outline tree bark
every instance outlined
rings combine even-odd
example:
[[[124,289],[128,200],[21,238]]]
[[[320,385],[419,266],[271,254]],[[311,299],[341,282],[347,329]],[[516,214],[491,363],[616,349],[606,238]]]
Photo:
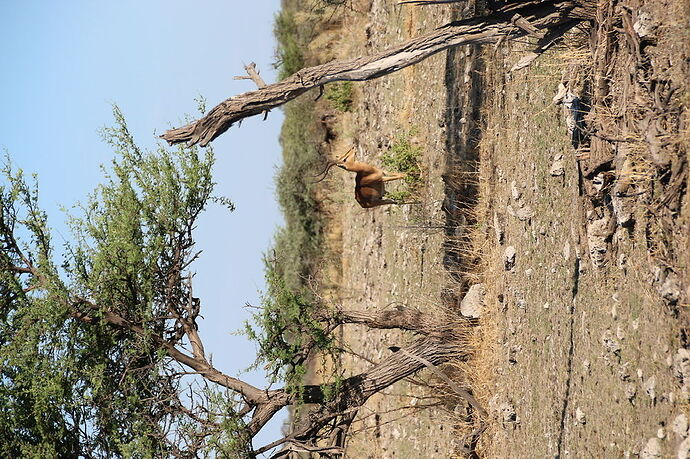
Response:
[[[360,81],[378,78],[419,62],[448,48],[461,45],[494,43],[501,40],[518,38],[527,35],[524,24],[529,24],[528,30],[544,32],[564,24],[576,25],[579,20],[593,18],[593,0],[529,0],[507,5],[488,16],[463,20],[447,24],[429,33],[413,39],[393,48],[374,55],[333,62],[301,70],[284,80],[253,91],[244,93],[226,100],[215,107],[204,117],[185,126],[167,131],[161,137],[171,144],[184,142],[205,146],[242,119],[261,113],[281,105],[313,88],[336,81]],[[523,28],[515,26],[516,15]]]
[[[399,306],[395,308],[377,311],[338,310],[334,312],[326,311],[317,311],[317,319],[328,322],[333,322],[336,324],[356,324],[363,325],[369,328],[382,329],[397,329],[413,331],[419,333],[426,334],[429,323],[429,317],[418,310],[413,308]],[[434,319],[433,324],[438,323]]]
[[[417,356],[435,365],[440,365],[448,361],[452,358],[463,358],[466,351],[461,348],[455,343],[432,337],[425,337],[417,340],[402,352],[396,352],[367,372],[348,378],[341,383],[339,393],[331,400],[326,400],[324,386],[306,386],[304,392],[304,402],[319,404],[318,408],[314,409],[296,428],[293,434],[296,439],[305,440],[316,438],[320,430],[334,418],[357,409],[363,405],[372,395],[417,372],[426,366],[421,360],[411,356]]]

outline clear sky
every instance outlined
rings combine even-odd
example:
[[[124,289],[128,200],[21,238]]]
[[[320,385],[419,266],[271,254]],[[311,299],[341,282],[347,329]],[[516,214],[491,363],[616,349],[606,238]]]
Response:
[[[272,25],[280,0],[265,0],[250,2],[219,0],[78,1],[0,0],[0,149],[7,149],[16,167],[38,174],[42,206],[48,211],[51,226],[58,232],[53,242],[57,245],[68,236],[60,206],[69,207],[86,196],[102,178],[99,164],[107,164],[114,155],[100,139],[98,129],[112,124],[111,103],[118,103],[140,145],[153,148],[157,135],[172,125],[179,126],[184,113],[196,114],[196,97],[205,96],[208,108],[231,96],[254,88],[250,80],[233,81],[233,76],[243,74],[243,65],[254,60],[267,83],[275,81]],[[273,178],[280,156],[278,136],[283,113],[275,109],[264,122],[261,117],[245,120],[240,128],[234,127],[214,142],[217,163],[215,168],[216,194],[231,197],[237,208],[233,214],[214,204],[201,218],[196,235],[199,249],[205,250],[196,265],[195,294],[203,300],[200,330],[216,367],[233,376],[253,363],[255,348],[242,337],[231,335],[248,316],[244,303],[258,304],[258,291],[264,287],[262,256],[281,220],[274,195]],[[277,437],[281,420],[276,420],[254,443],[259,446]],[[250,374],[245,378],[253,384],[264,385],[262,375]]]

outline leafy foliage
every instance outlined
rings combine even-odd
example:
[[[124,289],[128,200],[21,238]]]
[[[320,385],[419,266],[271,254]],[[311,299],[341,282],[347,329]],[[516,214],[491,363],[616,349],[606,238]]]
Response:
[[[350,81],[339,83],[335,83],[328,86],[326,92],[326,98],[333,104],[334,108],[342,112],[347,112],[351,111],[353,102],[353,83]]]
[[[401,172],[407,174],[404,180],[406,188],[400,191],[387,193],[385,197],[398,201],[403,201],[413,196],[417,189],[421,183],[421,170],[419,162],[422,152],[422,148],[414,144],[411,139],[416,133],[415,128],[397,135],[394,141],[382,158],[382,164],[386,170]]]
[[[256,363],[263,363],[275,380],[285,381],[287,390],[294,393],[300,390],[306,370],[305,362],[313,350],[334,354],[337,350],[334,341],[326,324],[315,319],[315,309],[323,306],[316,304],[306,288],[296,290],[286,287],[285,279],[275,268],[275,260],[266,260],[266,272],[267,290],[262,297],[262,306],[259,312],[254,315],[254,321],[258,326],[257,329],[246,323],[246,334],[259,343],[259,359]]]
[[[315,270],[320,258],[324,227],[320,215],[320,204],[315,195],[316,190],[311,174],[321,163],[322,159],[315,143],[313,102],[306,98],[301,98],[286,105],[285,110],[285,118],[280,139],[283,150],[283,164],[276,177],[276,193],[285,221],[285,226],[277,231],[274,242],[274,251],[277,255],[276,271],[284,278],[288,288],[299,290]]]
[[[287,390],[293,393],[299,390],[306,369],[305,364],[308,356],[315,350],[327,354],[334,354],[338,351],[326,325],[315,318],[323,307],[312,292],[310,281],[313,277],[323,256],[323,222],[320,212],[320,203],[315,196],[315,188],[311,174],[321,163],[320,154],[313,140],[314,136],[313,102],[305,97],[285,105],[286,116],[281,133],[284,163],[276,176],[276,192],[285,220],[285,226],[278,229],[275,235],[271,255],[265,258],[265,275],[267,288],[262,297],[260,310],[253,317],[256,327],[246,324],[246,334],[258,343],[259,351],[257,362],[267,368],[275,381],[286,381]]]
[[[276,66],[279,70],[278,78],[281,80],[305,67],[305,58],[303,51],[307,43],[299,29],[295,16],[295,12],[287,8],[283,8],[275,18],[274,29],[274,34],[278,43],[276,51],[277,64]]]
[[[206,437],[188,426],[199,424],[188,417],[180,397],[181,383],[178,366],[161,350],[160,342],[175,343],[180,339],[181,318],[193,321],[191,286],[183,272],[194,260],[192,229],[211,196],[213,152],[184,147],[169,151],[160,146],[155,153],[143,151],[136,145],[118,108],[114,107],[115,127],[104,129],[103,138],[117,153],[104,181],[81,207],[81,215],[69,219],[75,241],[66,247],[64,264],[55,266],[46,215],[39,208],[37,186],[28,184],[21,171],[14,172],[7,162],[3,170],[5,182],[0,188],[0,291],[0,453],[1,457],[113,457],[157,457],[181,453],[182,444],[197,452],[207,448]],[[124,326],[113,326],[115,316]],[[231,407],[226,422],[233,419]],[[211,403],[206,396],[201,404]],[[222,435],[217,427],[214,436]]]

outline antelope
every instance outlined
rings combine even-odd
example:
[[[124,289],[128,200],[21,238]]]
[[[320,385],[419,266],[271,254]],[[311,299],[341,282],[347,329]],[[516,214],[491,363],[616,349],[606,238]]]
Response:
[[[405,173],[390,174],[378,168],[362,162],[355,161],[355,148],[353,147],[344,155],[334,161],[328,161],[324,171],[318,176],[322,176],[317,182],[323,181],[332,167],[336,166],[351,172],[356,172],[355,183],[355,198],[362,208],[371,208],[388,204],[396,204],[396,201],[389,199],[384,199],[385,192],[384,183],[406,177]]]

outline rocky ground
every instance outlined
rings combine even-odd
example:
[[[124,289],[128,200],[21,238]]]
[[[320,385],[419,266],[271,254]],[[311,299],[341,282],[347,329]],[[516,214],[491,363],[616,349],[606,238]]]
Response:
[[[534,457],[687,457],[688,382],[687,324],[689,242],[687,180],[687,133],[673,113],[681,112],[687,99],[687,33],[676,19],[688,15],[678,2],[621,2],[616,9],[601,9],[604,27],[618,35],[604,39],[600,30],[593,47],[573,36],[565,47],[541,59],[525,71],[505,76],[517,54],[525,50],[514,44],[489,61],[488,84],[495,89],[485,102],[487,116],[481,151],[482,175],[486,180],[482,198],[494,233],[485,278],[488,289],[484,355],[494,354],[486,363],[494,378],[484,391],[495,422],[482,440],[487,457],[503,457],[506,451],[531,451]],[[603,95],[592,95],[591,112],[584,118],[588,128],[600,135],[576,150],[571,139],[561,134],[567,131],[567,107],[556,106],[552,99],[561,80],[585,100],[588,81],[598,82],[598,71],[609,75]],[[639,120],[657,119],[666,131],[651,132]],[[662,136],[668,139],[664,151],[656,150]]]
[[[354,111],[329,118],[334,136],[325,146],[333,157],[356,145],[359,159],[380,166],[381,156],[401,133],[423,148],[424,181],[419,204],[362,210],[352,198],[352,177],[339,170],[342,190],[333,199],[338,209],[330,242],[342,256],[339,265],[329,271],[341,287],[338,294],[344,307],[381,310],[402,303],[430,311],[443,307],[457,307],[468,286],[481,282],[484,299],[477,339],[477,357],[468,368],[444,370],[472,389],[491,415],[477,450],[482,457],[670,457],[687,451],[690,381],[690,356],[687,333],[690,258],[689,201],[687,193],[687,158],[688,10],[683,1],[639,2],[631,0],[600,8],[601,31],[581,31],[522,71],[508,71],[530,48],[528,43],[507,44],[497,48],[465,48],[438,55],[392,75],[356,85]],[[441,394],[430,375],[419,375],[370,400],[363,409],[348,448],[349,457],[445,458],[458,454],[465,409],[455,398]],[[468,13],[474,6],[401,7],[387,0],[352,0],[344,13],[343,27],[333,35],[335,57],[370,54]],[[378,332],[348,327],[341,337],[351,352],[343,360],[354,373],[383,358],[391,345],[400,345],[410,338],[400,333]],[[567,129],[575,96],[591,108],[584,120],[576,120],[592,140],[577,144]],[[553,101],[561,82],[570,91],[558,106]]]

